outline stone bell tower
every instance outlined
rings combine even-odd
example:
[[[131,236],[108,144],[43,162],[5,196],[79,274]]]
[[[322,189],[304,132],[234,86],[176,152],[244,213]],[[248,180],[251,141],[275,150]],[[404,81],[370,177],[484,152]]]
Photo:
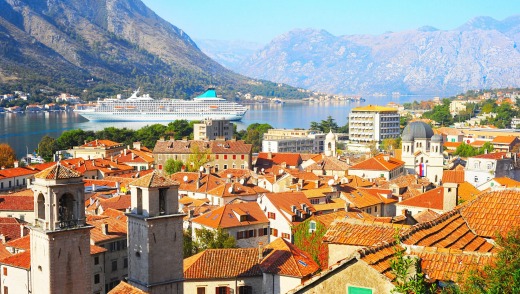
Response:
[[[29,184],[34,194],[34,202],[35,220],[30,227],[31,231],[31,278],[33,293],[92,293],[91,286],[90,228],[93,228],[85,223],[84,186],[82,175],[57,163],[57,164],[36,174],[34,180]]]
[[[149,293],[183,293],[183,234],[182,225],[184,214],[178,213],[178,190],[179,184],[159,172],[155,171],[130,183],[131,193],[131,212],[126,214],[128,218],[128,257],[129,261],[128,276],[128,283]]]

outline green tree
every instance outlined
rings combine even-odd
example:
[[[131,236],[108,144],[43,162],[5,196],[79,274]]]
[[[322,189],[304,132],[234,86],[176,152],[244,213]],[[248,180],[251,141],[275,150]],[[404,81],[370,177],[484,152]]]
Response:
[[[173,159],[174,158],[168,158],[170,159],[166,160],[164,167],[164,169],[167,175],[170,175],[175,173],[180,172],[184,164],[182,161]]]
[[[232,248],[237,248],[236,240],[226,232],[221,229],[213,230],[203,228],[201,229],[195,229],[195,240],[193,240],[194,253],[198,253],[207,249]]]
[[[92,131],[84,131],[80,129],[74,130],[69,130],[62,133],[57,139],[57,143],[60,149],[70,149],[74,147],[74,146],[78,146],[83,145],[85,141],[90,141],[95,139],[95,133]]]
[[[16,155],[14,151],[11,147],[10,145],[4,143],[0,143],[0,167],[4,167],[9,168],[14,166],[14,162],[16,159]]]
[[[152,125],[148,125],[144,127],[143,127],[135,132],[135,140],[140,142],[145,146],[148,148],[153,148],[161,136],[165,136],[166,130],[167,132],[167,128],[165,125],[159,124],[154,124]]]
[[[195,250],[192,237],[192,229],[190,228],[187,230],[183,230],[183,254],[184,258],[186,258],[195,254]]]
[[[393,150],[400,148],[401,139],[400,137],[398,138],[389,138],[383,139],[381,145],[381,149],[388,151]]]
[[[473,270],[462,286],[462,293],[502,293],[506,294],[513,293],[520,293],[520,227],[516,227],[503,236],[498,234],[496,240],[499,250],[496,256],[496,260],[493,264],[489,264],[480,269]]]
[[[165,135],[169,135],[172,136],[177,140],[179,140],[185,137],[188,138],[193,138],[193,124],[196,122],[189,122],[186,120],[176,120],[174,121],[169,123],[167,126]]]
[[[325,119],[327,120],[323,120],[320,122],[314,122],[314,121],[310,123],[310,129],[316,131],[317,131],[324,133],[328,133],[331,129],[336,132],[339,128],[338,124],[336,123],[334,118],[331,117],[333,116],[329,116]]]
[[[250,125],[249,125],[245,133],[242,137],[245,143],[252,144],[252,151],[253,153],[260,152],[262,145],[263,134],[267,132],[270,129],[272,129],[272,126],[268,124],[264,124],[254,123]]]
[[[191,153],[188,158],[186,165],[188,171],[194,172],[199,171],[200,167],[205,165],[207,162],[211,161],[210,154],[210,149],[202,150],[198,147],[200,146],[194,144],[190,149]]]
[[[47,161],[51,161],[55,152],[59,150],[59,146],[58,145],[57,140],[47,135],[45,135],[38,144],[38,154]]]

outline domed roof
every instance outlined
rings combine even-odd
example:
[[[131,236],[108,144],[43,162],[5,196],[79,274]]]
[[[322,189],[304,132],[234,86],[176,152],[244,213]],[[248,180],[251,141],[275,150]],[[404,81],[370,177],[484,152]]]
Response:
[[[413,121],[415,122],[410,122],[404,129],[402,135],[402,140],[405,141],[412,141],[416,139],[431,139],[431,138],[434,134],[432,128],[427,124],[421,121]]]
[[[443,140],[443,139],[442,135],[438,134],[436,134],[432,136],[431,141],[434,142],[442,142]]]
[[[326,136],[326,140],[335,140],[335,136],[332,132],[332,130],[330,130],[328,134]]]

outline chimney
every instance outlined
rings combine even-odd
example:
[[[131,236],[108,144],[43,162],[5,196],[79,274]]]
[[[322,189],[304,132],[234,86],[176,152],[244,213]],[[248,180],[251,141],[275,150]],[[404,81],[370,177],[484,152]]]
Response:
[[[258,254],[259,264],[263,259],[263,242],[259,242],[258,245]]]
[[[127,153],[127,149],[124,149],[124,154],[126,157]]]
[[[161,136],[160,139],[161,142],[164,142],[165,141],[165,137],[163,136]]]
[[[22,237],[24,237],[24,225],[20,225],[21,232],[20,235]]]
[[[348,202],[346,202],[345,205],[345,211],[348,212],[350,207],[350,203]]]
[[[258,167],[255,166],[253,169],[253,172],[256,174],[258,174]]]
[[[407,216],[408,214],[408,210],[406,209],[402,209],[402,214],[403,216]]]
[[[268,159],[272,159],[272,152],[268,152],[267,157]]]
[[[111,155],[111,160],[110,158],[111,162],[114,162],[114,157],[115,156]]]
[[[95,140],[96,144],[97,146],[98,144],[98,139]]]
[[[194,216],[194,209],[190,209],[189,212],[189,219],[193,218]]]
[[[107,223],[103,223],[101,229],[102,229],[102,233],[105,235],[108,235],[109,234],[109,230],[108,225]]]
[[[200,179],[200,177],[199,177],[196,182],[196,188],[199,189],[201,184]]]
[[[19,166],[19,162],[18,161],[14,161],[13,164],[14,164],[14,168],[20,167]]]
[[[139,142],[133,142],[133,148],[137,150],[141,150],[141,143]]]
[[[181,168],[181,172],[185,172],[186,170],[186,168],[184,164]]]
[[[118,182],[116,182],[116,188],[118,195],[120,192],[120,183]]]
[[[96,185],[94,184],[92,184],[92,192],[95,192],[96,190]]]

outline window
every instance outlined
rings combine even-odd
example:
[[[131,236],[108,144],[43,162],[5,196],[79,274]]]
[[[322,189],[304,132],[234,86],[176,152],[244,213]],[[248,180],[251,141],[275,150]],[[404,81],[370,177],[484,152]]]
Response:
[[[255,237],[255,230],[251,230],[247,231],[247,237],[250,238]]]
[[[268,228],[260,228],[262,229],[258,229],[258,236],[261,236],[268,235]]]
[[[111,264],[111,267],[112,271],[117,271],[118,266],[117,264],[117,260],[113,260]]]
[[[7,267],[4,267],[3,270],[3,275],[5,276],[9,275],[7,273]]]
[[[94,277],[94,282],[95,284],[99,284],[100,282],[100,276],[99,274],[95,274]]]
[[[314,221],[310,221],[309,224],[309,232],[311,233],[316,231],[316,222]]]
[[[244,160],[245,159],[245,155],[241,155],[241,159]]]
[[[253,293],[252,288],[251,286],[239,286],[238,289],[238,294],[251,294]]]
[[[276,229],[271,228],[271,235],[275,237],[279,236],[278,235],[278,230]]]
[[[310,200],[311,204],[319,204],[319,199],[312,199]]]
[[[475,176],[474,178],[474,182],[478,182],[478,176]]]
[[[237,240],[245,238],[244,237],[244,232],[242,231],[238,231],[237,234]]]
[[[217,153],[215,156],[215,159],[219,160],[217,159],[219,159],[219,155]]]
[[[222,286],[224,287],[218,287],[214,288],[216,289],[216,294],[230,294],[230,288],[226,286]]]
[[[224,170],[228,169],[228,165],[226,164],[224,164],[223,167]]]
[[[372,294],[372,289],[368,288],[357,287],[353,286],[347,286],[347,294]]]
[[[290,240],[290,235],[287,233],[282,233],[282,238],[289,240]]]
[[[99,256],[95,256],[97,257],[94,257],[94,264],[97,265],[99,264]]]
[[[234,155],[232,157],[234,161],[236,159],[236,155]]]
[[[272,220],[276,219],[276,217],[275,213],[271,212],[268,212],[268,218],[270,219],[274,219]]]
[[[224,160],[227,160],[228,158],[228,156],[226,155],[224,155]]]
[[[161,164],[159,164],[158,167],[159,170],[163,170],[161,169],[163,168]]]
[[[371,213],[371,208],[367,208],[367,213]]]
[[[8,287],[6,286],[4,286],[3,291],[4,294],[8,294]]]
[[[377,212],[377,206],[374,207],[374,212]]]
[[[207,289],[204,287],[197,287],[197,294],[205,294],[206,292],[205,290]]]
[[[124,268],[128,268],[128,259],[126,256],[124,259]]]

